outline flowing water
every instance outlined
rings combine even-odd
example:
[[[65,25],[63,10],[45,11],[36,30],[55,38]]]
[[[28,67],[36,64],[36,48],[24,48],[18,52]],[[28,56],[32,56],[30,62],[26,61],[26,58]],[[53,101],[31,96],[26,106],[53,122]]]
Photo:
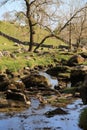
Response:
[[[69,113],[65,115],[56,115],[52,117],[49,118],[45,116],[45,113],[49,111],[50,109],[50,111],[55,109],[57,107],[53,107],[49,105],[42,106],[37,99],[33,98],[31,100],[31,106],[25,111],[18,113],[12,113],[8,114],[6,113],[2,114],[1,112],[0,117],[0,130],[83,130],[81,129],[80,129],[78,125],[79,115],[82,109],[85,107],[82,102],[81,99],[76,100],[76,101],[71,104],[67,105],[67,107],[63,109]]]
[[[78,125],[79,120],[79,116],[81,112],[81,110],[85,107],[82,102],[81,99],[76,100],[76,101],[71,104],[67,105],[67,107],[62,109],[69,113],[65,115],[58,115],[58,114],[54,116],[48,118],[45,113],[49,112],[48,111],[54,110],[57,108],[52,106],[45,104],[47,105],[41,105],[38,99],[36,99],[33,97],[31,97],[31,105],[27,110],[17,113],[13,112],[9,113],[0,113],[0,130],[81,130]],[[52,88],[54,88],[55,85],[58,85],[58,83],[57,79],[54,79],[47,74],[42,72],[39,74],[43,75],[43,74],[48,78],[50,83],[52,84]]]
[[[42,75],[48,79],[49,85],[50,85],[53,90],[55,86],[58,86],[58,82],[57,78],[53,77],[48,74],[44,72],[39,72],[40,75]]]

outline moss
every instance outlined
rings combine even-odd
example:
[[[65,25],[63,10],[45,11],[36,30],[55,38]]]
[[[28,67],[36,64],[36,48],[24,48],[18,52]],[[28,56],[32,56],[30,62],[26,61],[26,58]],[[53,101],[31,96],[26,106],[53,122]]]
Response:
[[[68,93],[74,94],[77,90],[77,88],[76,87],[72,87],[70,88],[66,88],[61,90],[62,93],[70,94]]]
[[[82,113],[80,115],[79,121],[79,125],[82,129],[83,127],[83,130],[87,130],[87,108],[86,108],[84,109],[83,109]]]

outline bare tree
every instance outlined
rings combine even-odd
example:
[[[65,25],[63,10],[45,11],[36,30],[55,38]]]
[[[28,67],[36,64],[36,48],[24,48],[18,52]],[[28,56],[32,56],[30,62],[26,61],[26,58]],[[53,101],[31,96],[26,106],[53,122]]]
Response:
[[[76,37],[78,42],[77,41],[77,45],[82,36],[82,33],[85,31],[83,31],[85,28],[84,23],[85,25],[86,19],[86,15],[84,14],[87,7],[87,6],[83,1],[79,0],[75,1],[76,0],[71,1],[73,0],[69,0],[67,1],[69,2],[64,4],[68,4],[64,6],[68,9],[65,11],[65,15],[63,12],[63,16],[64,16],[62,21],[65,21],[61,23],[64,23],[60,25],[62,25],[61,27],[57,29],[58,34],[60,34],[62,38],[65,38],[66,39],[68,44],[69,44],[69,50],[72,50],[72,43],[75,42]],[[78,25],[77,27],[78,28],[74,27],[75,26]],[[82,15],[83,13],[84,15],[84,16]],[[78,31],[79,28],[79,33]]]
[[[87,8],[86,4],[81,7],[73,11],[71,16],[66,19],[63,19],[62,24],[59,24],[61,17],[61,11],[60,14],[58,8],[59,10],[60,1],[58,0],[40,0],[42,1],[38,0],[22,0],[22,1],[25,6],[25,10],[20,12],[22,14],[23,14],[26,19],[28,25],[29,31],[29,49],[27,50],[31,51],[33,50],[34,36],[36,29],[35,31],[35,26],[37,26],[37,25],[43,28],[48,31],[48,35],[46,35],[42,38],[40,42],[34,50],[35,52],[45,41],[45,40],[51,37],[54,37],[61,40],[65,42],[66,40],[62,37],[61,36],[61,31],[62,33],[64,29],[69,25],[70,25],[71,21],[73,21],[78,14],[86,8]],[[3,0],[3,2],[1,2],[1,5],[3,5],[7,3],[9,1],[11,2],[15,0]],[[57,28],[53,29],[56,26],[57,22],[58,24]],[[64,3],[63,1],[62,5]],[[16,0],[15,1],[16,3]]]
[[[11,16],[10,12],[5,12],[2,17],[3,17],[4,21],[11,21]]]
[[[24,15],[26,19],[29,29],[29,40],[30,38],[29,43],[29,51],[32,51],[34,40],[34,36],[35,32],[34,28],[37,24],[38,25],[42,27],[46,27],[44,28],[49,27],[49,28],[53,25],[51,25],[53,20],[54,22],[56,18],[56,14],[57,8],[59,5],[59,0],[40,0],[42,1],[38,0],[22,0],[22,3],[23,1],[26,9],[25,11],[24,9],[24,13],[22,10],[19,14],[20,14],[20,13]],[[1,3],[1,5],[3,5],[10,1],[10,2],[13,0],[3,0]]]
[[[78,22],[78,15],[82,12],[87,8],[87,5],[84,5],[84,6],[76,10],[71,14],[73,15],[70,15],[66,21],[65,19],[63,23],[62,21],[63,25],[62,23],[60,27],[58,23],[58,25],[57,29],[56,29],[52,32],[48,27],[48,29],[50,32],[51,33],[47,36],[43,38],[43,41],[42,39],[40,43],[35,49],[35,51],[42,45],[47,38],[54,37],[63,41],[64,42],[69,44],[69,49],[71,50],[72,45],[71,40],[72,36],[71,38],[71,33],[74,33],[72,32],[71,32],[73,24],[74,19],[76,19]],[[68,40],[64,37],[68,37],[64,35],[63,37],[62,35],[63,31],[65,34],[64,30],[66,30],[68,26],[69,30],[69,40]]]
[[[76,40],[76,44],[77,48],[78,49],[81,44],[81,40],[86,38],[87,36],[87,9],[85,9],[81,12],[80,13],[76,19],[74,21],[73,28],[74,26],[73,30],[73,34],[74,34],[73,38]],[[78,21],[77,19],[78,17]]]

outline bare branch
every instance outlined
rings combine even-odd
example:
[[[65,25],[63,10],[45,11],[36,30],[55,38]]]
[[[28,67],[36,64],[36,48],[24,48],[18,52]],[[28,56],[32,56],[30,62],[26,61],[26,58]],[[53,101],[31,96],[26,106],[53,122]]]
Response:
[[[1,6],[5,5],[8,1],[9,0],[5,0],[1,2],[0,6]]]
[[[30,6],[34,4],[37,0],[33,0],[30,4]]]
[[[71,17],[64,25],[59,31],[59,33],[68,25],[71,20],[72,22],[72,18],[73,20],[77,14],[86,8],[87,8],[87,6],[84,7],[75,12]]]

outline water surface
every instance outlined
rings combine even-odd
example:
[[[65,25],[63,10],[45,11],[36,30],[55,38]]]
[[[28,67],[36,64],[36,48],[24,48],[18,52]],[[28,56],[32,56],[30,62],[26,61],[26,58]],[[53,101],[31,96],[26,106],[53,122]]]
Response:
[[[44,113],[45,113],[50,110],[53,110],[57,107],[53,107],[49,105],[44,105],[46,106],[41,105],[37,99],[33,98],[31,100],[31,104],[30,108],[25,111],[18,113],[9,113],[11,114],[3,113],[5,114],[1,113],[0,116],[0,130],[83,130],[78,127],[78,123],[79,115],[82,109],[85,107],[82,102],[81,99],[76,100],[74,103],[67,105],[67,107],[63,109],[69,113],[66,115],[57,115],[50,118],[47,118]]]

